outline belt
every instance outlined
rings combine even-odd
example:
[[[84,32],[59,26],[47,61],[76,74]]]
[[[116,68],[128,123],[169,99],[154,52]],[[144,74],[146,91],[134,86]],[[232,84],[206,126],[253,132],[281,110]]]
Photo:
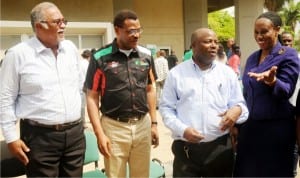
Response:
[[[111,117],[109,116],[107,117],[117,121],[126,123],[130,123],[132,124],[136,123],[145,117],[145,114],[139,114],[130,116],[116,117]]]
[[[28,124],[29,125],[36,127],[38,127],[50,129],[57,131],[63,131],[71,128],[77,125],[82,122],[82,119],[79,119],[75,121],[61,124],[50,125],[39,123],[39,122],[28,119],[23,119],[23,122]]]

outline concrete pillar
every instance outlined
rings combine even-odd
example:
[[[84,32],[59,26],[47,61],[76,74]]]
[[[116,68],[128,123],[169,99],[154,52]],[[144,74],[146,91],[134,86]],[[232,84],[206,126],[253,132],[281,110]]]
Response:
[[[235,39],[237,44],[240,45],[242,55],[241,60],[241,72],[243,72],[246,61],[250,54],[259,49],[257,44],[254,38],[254,23],[256,19],[263,11],[263,7],[264,0],[250,0],[252,1],[244,0],[234,0],[235,10],[235,18],[236,22],[235,26],[236,30],[236,39]]]
[[[208,27],[208,15],[207,0],[183,0],[183,9],[184,29],[184,39],[185,49],[189,49],[190,45],[190,40],[192,32],[194,32],[197,28],[204,27]]]

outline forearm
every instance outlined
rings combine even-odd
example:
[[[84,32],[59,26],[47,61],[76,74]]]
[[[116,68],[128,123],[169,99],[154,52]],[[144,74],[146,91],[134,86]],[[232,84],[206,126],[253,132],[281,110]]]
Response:
[[[94,92],[95,91],[88,90],[87,93],[86,101],[87,103],[87,109],[90,121],[92,125],[96,136],[98,137],[104,134],[100,121],[99,106],[99,95]]]
[[[156,122],[157,121],[156,118],[156,91],[154,86],[150,85],[148,85],[147,88],[147,99],[149,110],[149,114],[152,122]]]

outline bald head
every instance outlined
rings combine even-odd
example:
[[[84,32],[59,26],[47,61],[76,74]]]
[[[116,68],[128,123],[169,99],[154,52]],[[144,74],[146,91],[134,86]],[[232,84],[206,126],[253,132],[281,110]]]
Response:
[[[198,40],[202,39],[207,36],[211,35],[216,36],[215,32],[212,30],[208,28],[200,28],[196,30],[192,33],[191,38],[191,46],[195,45],[195,42]]]
[[[218,47],[218,41],[216,33],[212,30],[207,28],[200,28],[198,29],[192,33],[191,40],[192,47],[193,53],[193,59],[198,66],[203,70],[209,68],[209,67],[216,56]]]

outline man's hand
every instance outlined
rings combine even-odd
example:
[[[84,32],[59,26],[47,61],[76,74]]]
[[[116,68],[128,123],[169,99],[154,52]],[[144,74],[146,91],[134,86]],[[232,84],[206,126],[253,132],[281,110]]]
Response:
[[[111,143],[109,139],[106,135],[101,136],[103,137],[99,137],[99,140],[97,136],[98,147],[101,153],[104,157],[109,158],[111,155]]]
[[[159,136],[157,128],[157,127],[156,123],[155,125],[152,125],[151,128],[151,136],[152,146],[153,144],[155,149],[159,144]]]
[[[203,138],[204,140],[204,136],[201,134],[195,129],[191,127],[188,127],[184,132],[183,138],[184,137],[189,142],[195,143],[199,143]]]
[[[27,165],[29,162],[29,160],[26,154],[26,152],[29,152],[30,150],[27,146],[23,141],[19,139],[20,140],[13,141],[15,142],[8,143],[8,148],[13,155],[18,159],[25,165]]]
[[[241,107],[237,105],[238,106],[234,106],[226,111],[226,112],[219,114],[220,118],[221,116],[222,118],[220,125],[220,130],[223,131],[224,131],[234,126],[235,123],[238,119],[242,112]]]

